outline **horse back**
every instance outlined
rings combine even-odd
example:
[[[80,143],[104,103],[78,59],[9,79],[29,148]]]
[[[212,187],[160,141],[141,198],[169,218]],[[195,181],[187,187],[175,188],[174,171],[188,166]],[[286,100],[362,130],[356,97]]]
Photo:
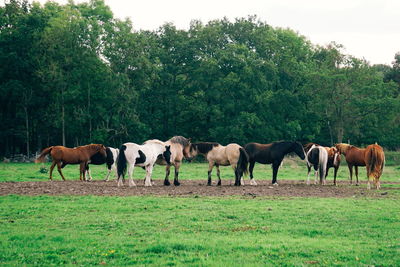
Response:
[[[360,149],[355,147],[351,147],[347,152],[345,158],[347,163],[350,164],[357,166],[365,166],[365,149]]]
[[[249,143],[248,143],[244,147],[249,156],[250,161],[255,161],[259,163],[265,164],[269,164],[272,163],[271,148],[272,144]]]

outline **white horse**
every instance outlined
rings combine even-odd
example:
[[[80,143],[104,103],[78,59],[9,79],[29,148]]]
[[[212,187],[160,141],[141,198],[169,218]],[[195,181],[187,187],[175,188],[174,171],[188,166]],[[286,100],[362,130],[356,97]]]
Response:
[[[124,175],[127,168],[128,169],[129,181],[129,186],[136,186],[132,178],[133,174],[134,167],[137,166],[144,167],[146,171],[145,182],[145,186],[152,186],[151,177],[152,171],[155,163],[158,157],[162,156],[168,164],[171,164],[170,159],[171,156],[170,147],[163,142],[156,139],[146,141],[143,145],[139,145],[134,143],[126,143],[121,146],[120,151],[117,162],[117,171],[118,175],[117,184],[118,186],[123,185],[122,179],[124,179]]]
[[[307,184],[309,184],[311,166],[315,167],[314,168],[315,174],[315,183],[317,183],[318,172],[319,174],[320,180],[320,184],[326,184],[327,162],[328,164],[328,154],[327,150],[323,147],[318,145],[313,144],[312,146],[307,153],[306,158],[308,169],[307,180]]]

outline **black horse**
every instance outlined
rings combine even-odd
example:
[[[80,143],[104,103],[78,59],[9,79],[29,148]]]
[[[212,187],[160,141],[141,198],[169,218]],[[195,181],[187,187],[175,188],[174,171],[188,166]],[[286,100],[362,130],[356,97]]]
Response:
[[[100,165],[105,164],[106,162],[108,172],[104,180],[108,182],[110,174],[112,170],[112,169],[116,169],[116,164],[117,157],[119,153],[119,149],[117,149],[110,147],[106,147],[106,157],[105,157],[99,153],[93,155],[88,163],[86,167],[87,176],[85,177],[89,177],[89,180],[93,180],[90,173],[89,164]]]
[[[277,184],[277,175],[279,167],[285,155],[292,152],[296,153],[303,161],[305,158],[305,153],[303,147],[299,142],[283,141],[279,141],[268,144],[248,143],[244,147],[249,156],[249,164],[250,180],[251,178],[250,184],[254,185],[256,184],[253,177],[253,171],[255,163],[256,162],[263,164],[272,164],[273,172],[272,184]]]

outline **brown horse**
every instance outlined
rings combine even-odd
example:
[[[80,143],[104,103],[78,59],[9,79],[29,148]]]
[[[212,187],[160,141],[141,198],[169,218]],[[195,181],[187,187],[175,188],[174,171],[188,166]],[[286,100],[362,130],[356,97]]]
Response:
[[[342,153],[344,154],[349,168],[350,174],[350,183],[352,183],[352,168],[354,165],[358,186],[358,166],[366,166],[367,170],[368,183],[368,187],[370,190],[370,181],[372,175],[376,188],[379,189],[380,185],[379,179],[382,173],[385,160],[384,155],[383,148],[376,144],[367,146],[364,150],[351,145],[342,143],[340,144],[336,144],[336,148]]]
[[[382,147],[377,144],[374,144],[367,146],[365,150],[365,160],[367,172],[368,182],[368,189],[372,188],[370,187],[370,181],[373,181],[376,187],[376,189],[380,189],[380,183],[379,179],[382,174],[384,166],[385,160],[385,158],[384,153]]]
[[[91,144],[89,145],[81,146],[74,148],[69,148],[62,146],[52,146],[44,149],[40,155],[35,161],[36,163],[43,162],[46,155],[50,154],[52,158],[52,164],[50,168],[50,175],[49,179],[52,180],[52,172],[56,164],[61,177],[65,182],[65,178],[62,173],[61,169],[68,164],[80,164],[80,180],[86,180],[85,175],[86,168],[88,163],[93,155],[99,152],[106,158],[106,149],[104,145],[100,144]]]
[[[166,174],[164,182],[164,185],[168,186],[170,185],[169,178],[171,165],[175,166],[174,167],[175,172],[174,179],[174,185],[179,187],[180,183],[178,179],[180,166],[181,166],[183,158],[187,158],[187,155],[185,153],[185,148],[189,148],[190,146],[190,138],[188,139],[182,136],[175,136],[165,142],[165,146],[166,145],[170,146],[170,150],[171,154],[170,160],[171,164],[167,164],[164,158],[159,157],[156,163],[160,165],[166,165]]]
[[[361,149],[352,145],[341,143],[340,143],[335,145],[335,146],[345,157],[346,161],[348,165],[350,177],[350,184],[352,184],[353,166],[355,169],[356,181],[356,185],[360,184],[359,183],[358,174],[358,167],[361,166],[366,166],[365,161],[365,149]]]

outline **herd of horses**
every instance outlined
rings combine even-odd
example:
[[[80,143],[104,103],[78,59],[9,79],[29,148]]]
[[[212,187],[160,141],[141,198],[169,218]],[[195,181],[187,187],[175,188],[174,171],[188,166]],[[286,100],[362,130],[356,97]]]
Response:
[[[235,186],[244,185],[243,175],[250,173],[250,185],[257,185],[253,175],[255,163],[272,164],[272,184],[276,185],[279,167],[287,154],[293,153],[303,160],[305,159],[308,167],[307,184],[309,184],[311,168],[314,168],[315,181],[325,185],[329,169],[334,167],[334,182],[336,186],[336,178],[342,155],[344,155],[350,172],[350,183],[352,183],[353,167],[355,168],[356,184],[359,185],[358,172],[358,166],[366,166],[369,190],[372,182],[378,190],[380,186],[379,178],[382,174],[385,158],[382,147],[377,144],[370,145],[365,148],[358,148],[352,145],[340,143],[332,147],[324,147],[315,143],[308,143],[303,145],[299,142],[279,141],[268,144],[250,143],[243,146],[233,143],[225,146],[214,142],[200,142],[192,143],[190,139],[180,136],[175,136],[165,142],[155,139],[149,140],[140,145],[135,143],[125,143],[118,149],[105,146],[101,144],[93,144],[71,148],[60,146],[52,146],[44,149],[35,162],[44,162],[46,155],[50,154],[52,161],[49,180],[52,180],[52,173],[56,165],[63,180],[62,168],[69,164],[80,164],[80,181],[92,180],[89,164],[101,165],[106,163],[108,171],[105,181],[108,181],[111,171],[116,170],[117,185],[122,186],[127,171],[129,180],[128,186],[136,186],[132,178],[135,166],[142,167],[146,172],[144,186],[153,186],[151,177],[154,165],[166,165],[166,171],[164,185],[170,185],[169,177],[171,166],[174,166],[174,186],[180,185],[179,178],[179,170],[184,158],[190,161],[198,155],[202,154],[209,163],[208,172],[208,181],[207,185],[211,185],[212,181],[211,176],[214,165],[217,169],[218,185],[221,185],[220,166],[232,166],[235,176]]]

